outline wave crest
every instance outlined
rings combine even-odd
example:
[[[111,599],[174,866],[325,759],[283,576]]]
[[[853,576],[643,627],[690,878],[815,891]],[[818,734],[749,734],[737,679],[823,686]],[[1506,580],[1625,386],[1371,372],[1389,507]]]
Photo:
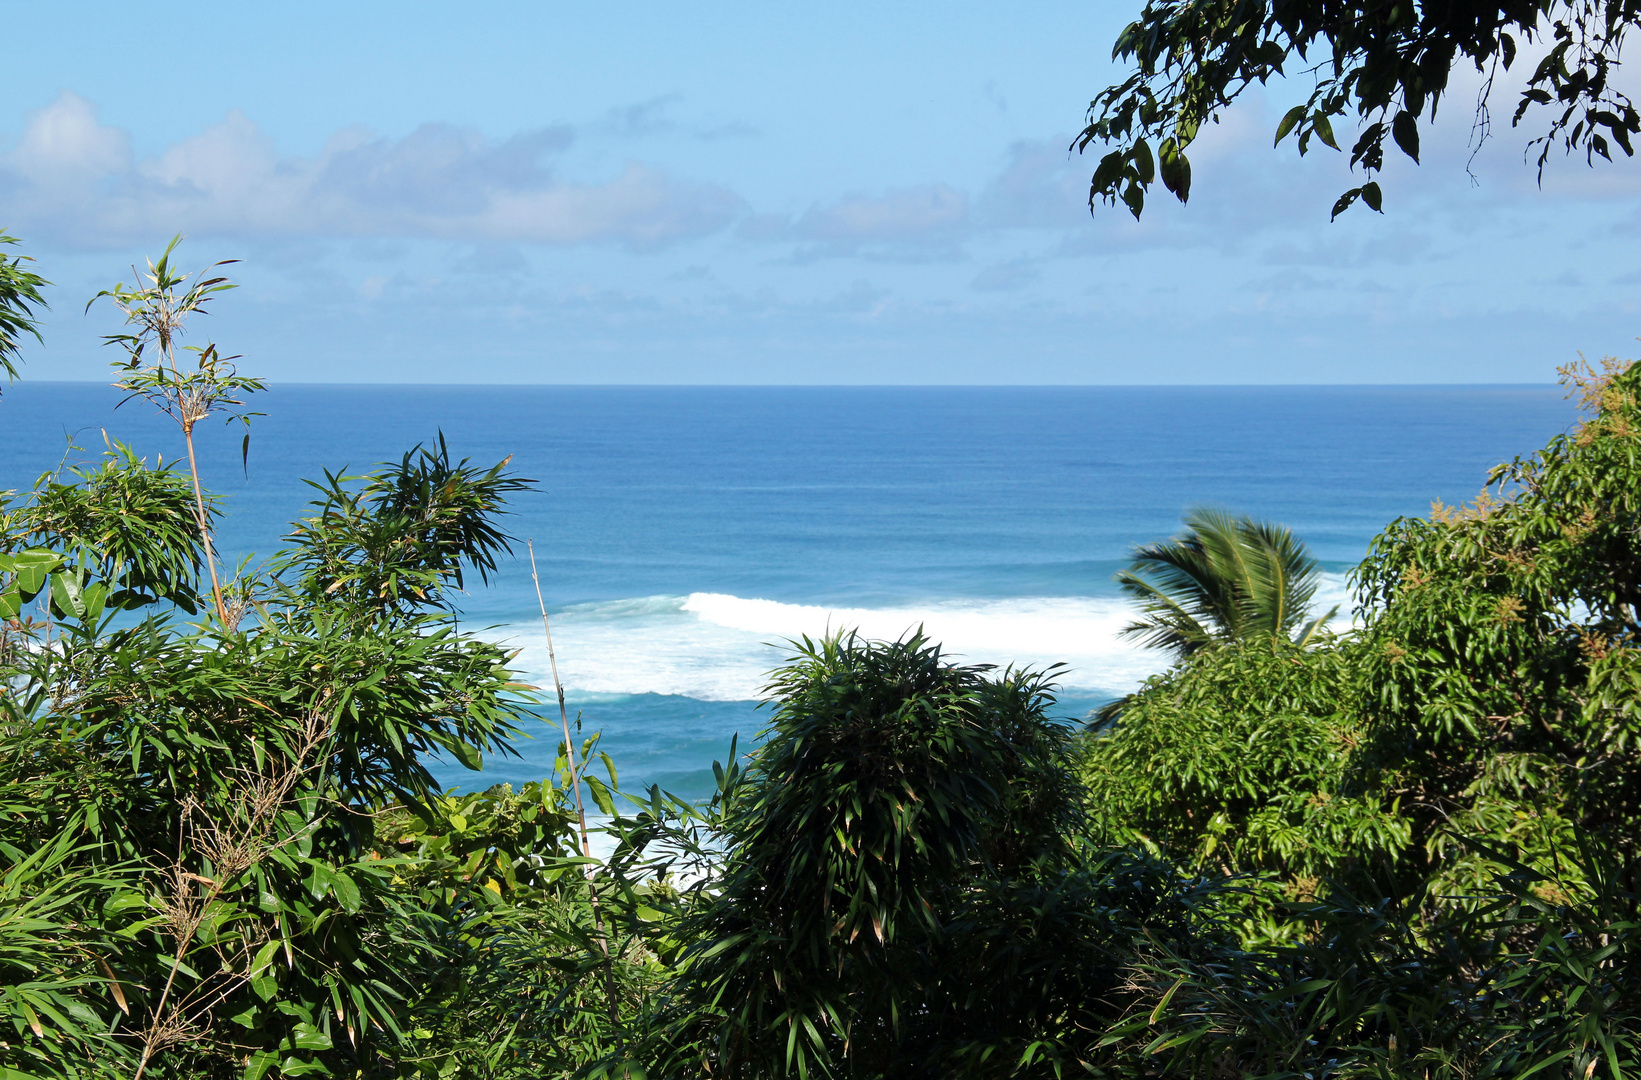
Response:
[[[570,606],[553,616],[556,650],[566,689],[579,694],[663,694],[720,702],[757,699],[768,672],[789,657],[789,640],[850,628],[869,638],[896,639],[918,628],[961,662],[1038,667],[1064,662],[1058,681],[1065,689],[1092,695],[1119,695],[1133,690],[1145,678],[1166,667],[1166,656],[1117,638],[1134,613],[1131,603],[1120,597],[1053,597],[986,600],[942,600],[874,608],[798,604],[698,591],[687,596],[652,596]],[[514,623],[505,628],[508,640],[521,651],[516,664],[538,682],[550,682],[544,636],[538,624]],[[1314,605],[1317,612],[1341,602],[1340,629],[1349,625],[1344,575],[1324,574]]]
[[[1060,676],[1061,685],[1094,693],[1123,694],[1163,665],[1161,656],[1117,640],[1117,633],[1130,617],[1131,608],[1119,599],[1076,597],[979,601],[947,601],[879,608],[833,607],[795,604],[716,593],[695,593],[682,597],[651,597],[571,606],[553,616],[556,651],[566,690],[583,694],[663,694],[722,701],[758,698],[768,672],[789,657],[788,640],[851,628],[870,638],[894,639],[918,628],[962,662],[1041,667],[1060,662],[1070,665]],[[505,628],[506,639],[521,651],[516,664],[536,681],[550,681],[544,637],[539,626],[515,623]]]

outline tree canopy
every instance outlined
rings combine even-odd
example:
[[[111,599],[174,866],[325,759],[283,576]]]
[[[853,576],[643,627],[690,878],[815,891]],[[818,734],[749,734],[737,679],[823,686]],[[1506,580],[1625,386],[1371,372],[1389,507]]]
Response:
[[[1306,101],[1285,112],[1274,133],[1277,144],[1292,133],[1303,155],[1312,139],[1340,151],[1333,121],[1353,118],[1359,130],[1349,160],[1362,169],[1363,183],[1343,193],[1332,208],[1335,217],[1359,199],[1376,211],[1383,205],[1376,175],[1383,165],[1387,135],[1406,156],[1419,161],[1421,126],[1433,122],[1458,64],[1471,63],[1484,79],[1476,107],[1476,137],[1487,138],[1492,126],[1489,104],[1496,77],[1510,70],[1524,49],[1541,54],[1511,112],[1511,127],[1540,125],[1533,140],[1540,177],[1552,150],[1611,160],[1614,147],[1632,156],[1641,114],[1613,81],[1626,33],[1641,17],[1641,0],[1269,0],[1150,0],[1139,18],[1120,33],[1112,55],[1133,69],[1127,79],[1100,92],[1089,106],[1088,124],[1073,144],[1083,152],[1092,144],[1108,146],[1091,179],[1090,204],[1122,202],[1138,218],[1155,180],[1184,202],[1193,182],[1188,149],[1204,125],[1251,87],[1294,72],[1312,74],[1316,82]]]

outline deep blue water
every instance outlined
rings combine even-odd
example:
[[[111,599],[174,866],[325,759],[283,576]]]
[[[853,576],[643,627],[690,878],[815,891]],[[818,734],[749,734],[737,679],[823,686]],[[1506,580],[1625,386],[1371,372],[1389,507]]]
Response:
[[[1536,449],[1576,418],[1556,387],[845,388],[279,386],[257,399],[248,474],[241,473],[238,430],[201,427],[206,482],[228,498],[224,554],[270,553],[312,493],[300,482],[327,469],[361,471],[443,431],[456,453],[487,465],[506,457],[540,488],[516,501],[510,532],[534,538],[570,699],[624,769],[623,780],[699,791],[732,732],[752,735],[759,675],[780,659],[782,639],[847,624],[886,637],[920,624],[972,662],[1068,662],[1062,711],[1075,717],[1154,670],[1157,660],[1113,640],[1125,612],[1109,581],[1133,545],[1172,534],[1185,507],[1209,502],[1290,524],[1331,572],[1327,589],[1342,599],[1344,574],[1388,520],[1473,496],[1493,464]],[[101,450],[103,429],[147,455],[181,456],[181,435],[135,401],[116,412],[117,392],[94,384],[19,384],[0,398],[0,488],[24,486],[60,460],[71,434],[85,460]],[[526,562],[514,559],[489,589],[473,589],[463,608],[466,622],[518,643],[522,669],[545,681],[545,654]],[[523,760],[492,763],[480,778],[455,769],[448,779],[465,787],[538,776],[553,741],[526,744]]]

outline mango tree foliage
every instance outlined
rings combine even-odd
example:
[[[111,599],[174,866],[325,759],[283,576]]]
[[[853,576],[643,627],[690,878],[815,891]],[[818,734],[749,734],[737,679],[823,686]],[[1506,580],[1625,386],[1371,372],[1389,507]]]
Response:
[[[1135,957],[1130,972],[1162,1075],[1277,1077],[1623,1077],[1641,1066],[1641,889],[1637,879],[1636,714],[1641,705],[1637,610],[1641,588],[1641,369],[1609,361],[1604,371],[1568,372],[1592,415],[1537,454],[1500,466],[1475,504],[1391,523],[1357,571],[1358,628],[1309,650],[1220,645],[1202,650],[1137,691],[1115,726],[1088,735],[1083,762],[1091,815],[1104,842],[1142,844],[1184,863],[1238,873],[1227,890],[1244,949],[1190,956],[1173,949]]]
[[[328,474],[266,571],[243,574],[222,595],[231,618],[198,615],[213,505],[189,475],[113,445],[100,461],[0,497],[0,1075],[9,1080],[627,1077],[1410,1077],[1621,1077],[1641,1066],[1641,891],[1637,878],[1637,604],[1641,602],[1641,371],[1574,372],[1593,416],[1534,456],[1501,467],[1476,505],[1391,524],[1357,572],[1358,623],[1347,635],[1220,634],[1131,696],[1115,723],[1077,740],[1054,718],[1053,673],[954,665],[926,639],[803,641],[767,687],[771,726],[750,758],[720,766],[718,795],[702,808],[653,790],[629,810],[607,758],[602,778],[572,775],[568,745],[542,782],[466,795],[439,790],[428,767],[433,754],[476,768],[533,728],[533,688],[514,682],[507,650],[457,630],[451,593],[507,555],[503,501],[530,481],[453,457],[442,440],[364,475]],[[615,853],[595,864],[578,853],[572,791],[579,780],[608,817]]]
[[[1356,575],[1360,598],[1374,613],[1364,634],[1366,737],[1358,758],[1362,781],[1398,799],[1414,831],[1420,873],[1434,874],[1446,889],[1463,892],[1491,872],[1487,855],[1461,849],[1456,838],[1474,834],[1521,847],[1533,865],[1547,872],[1559,853],[1572,850],[1575,829],[1616,851],[1634,854],[1641,822],[1641,475],[1641,368],[1609,362],[1606,372],[1568,372],[1592,415],[1537,454],[1501,465],[1473,505],[1437,508],[1429,520],[1398,520],[1377,541]]]
[[[402,1025],[409,1038],[394,1060],[381,1063],[383,1075],[472,1077],[478,1080],[520,1080],[588,1074],[601,1068],[620,1076],[630,1045],[644,1028],[670,972],[657,955],[658,923],[677,894],[651,880],[633,882],[622,878],[637,853],[629,848],[608,867],[601,901],[610,961],[597,939],[584,861],[579,854],[566,754],[560,754],[553,778],[513,791],[507,784],[475,794],[438,796],[416,811],[402,806],[381,817],[377,845],[398,858],[397,887],[412,893],[434,932],[434,948],[420,963],[419,993],[406,1004]]]
[[[1394,859],[1410,842],[1395,799],[1346,793],[1345,782],[1354,750],[1362,738],[1357,673],[1360,649],[1347,639],[1327,637],[1314,649],[1268,638],[1214,645],[1144,684],[1127,702],[1117,722],[1083,737],[1081,769],[1098,838],[1113,847],[1137,845],[1201,872],[1251,875],[1240,920],[1244,940],[1284,939],[1296,931],[1275,913],[1279,902],[1307,899],[1324,887],[1324,877],[1340,877],[1357,863],[1370,867]]]
[[[1512,127],[1546,112],[1547,119],[1534,139],[1540,176],[1553,149],[1610,160],[1615,149],[1632,156],[1641,116],[1616,79],[1623,42],[1641,15],[1641,0],[1396,0],[1389,2],[1302,0],[1149,0],[1139,18],[1120,32],[1112,56],[1132,69],[1125,81],[1102,90],[1089,106],[1088,124],[1072,145],[1108,147],[1091,179],[1090,204],[1123,202],[1137,219],[1156,179],[1183,202],[1190,196],[1192,173],[1188,150],[1204,126],[1250,88],[1288,75],[1314,79],[1307,100],[1285,112],[1274,133],[1276,144],[1292,133],[1303,155],[1313,139],[1337,151],[1349,133],[1335,133],[1334,122],[1343,118],[1358,126],[1349,164],[1362,167],[1364,182],[1342,194],[1332,210],[1335,217],[1358,200],[1380,211],[1383,194],[1374,175],[1382,168],[1387,138],[1416,163],[1420,157],[1421,126],[1433,122],[1458,64],[1472,65],[1484,80],[1476,112],[1476,132],[1485,139],[1492,129],[1488,105],[1494,81],[1525,52],[1534,53],[1533,66],[1511,116]]]
[[[1641,907],[1635,865],[1587,845],[1565,851],[1561,870],[1542,873],[1511,859],[1470,906],[1433,906],[1427,886],[1356,891],[1338,888],[1290,912],[1305,932],[1289,945],[1204,958],[1175,955],[1141,965],[1133,976],[1148,1009],[1154,1076],[1332,1079],[1370,1076],[1414,1080],[1516,1080],[1530,1076],[1618,1080],[1641,1067]]]
[[[1577,895],[1579,875],[1563,863],[1582,835],[1625,856],[1634,854],[1641,811],[1637,741],[1641,693],[1637,606],[1641,601],[1641,370],[1611,363],[1605,373],[1576,376],[1593,416],[1534,455],[1499,467],[1476,504],[1390,524],[1355,573],[1360,626],[1308,650],[1280,642],[1205,647],[1127,698],[1117,723],[1085,737],[1083,764],[1093,814],[1107,843],[1138,843],[1195,867],[1253,874],[1281,888],[1271,897],[1303,898],[1325,879],[1347,887],[1424,893],[1433,910],[1476,905],[1513,858]]]

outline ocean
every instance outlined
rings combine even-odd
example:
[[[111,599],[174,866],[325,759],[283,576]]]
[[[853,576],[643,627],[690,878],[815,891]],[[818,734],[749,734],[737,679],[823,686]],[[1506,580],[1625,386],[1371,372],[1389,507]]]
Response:
[[[846,628],[889,639],[919,627],[965,663],[1062,665],[1057,714],[1074,721],[1164,666],[1161,658],[1116,639],[1129,611],[1111,581],[1134,545],[1175,535],[1185,509],[1209,503],[1290,525],[1326,568],[1320,603],[1348,605],[1346,575],[1387,521],[1475,496],[1492,465],[1533,451],[1577,420],[1573,407],[1554,386],[874,388],[279,385],[256,397],[248,469],[241,470],[239,430],[204,424],[197,432],[206,484],[228,500],[219,543],[228,561],[268,556],[314,492],[302,482],[327,470],[361,472],[443,432],[455,454],[487,466],[504,458],[539,486],[514,502],[504,526],[521,541],[487,588],[473,581],[460,607],[464,629],[511,643],[525,679],[549,687],[545,642],[522,540],[533,538],[570,708],[585,732],[600,731],[629,791],[654,783],[691,798],[711,790],[711,765],[738,732],[744,745],[763,724],[757,705],[766,672],[788,655],[786,640]],[[20,383],[0,397],[0,489],[23,487],[61,462],[95,458],[107,434],[149,456],[182,457],[182,438],[170,422],[100,384]],[[480,774],[444,764],[440,779],[463,790],[539,778],[550,768],[557,737],[542,726],[514,757],[489,760]]]

